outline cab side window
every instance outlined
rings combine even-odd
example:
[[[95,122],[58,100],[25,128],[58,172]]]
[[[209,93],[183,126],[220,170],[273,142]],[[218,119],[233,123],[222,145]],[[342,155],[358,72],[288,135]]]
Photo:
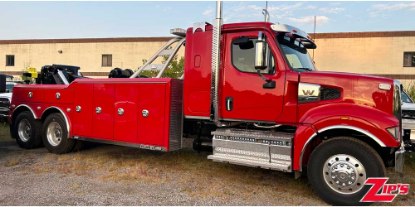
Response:
[[[232,63],[234,67],[238,70],[242,72],[257,73],[255,67],[255,46],[256,38],[252,38],[240,37],[232,41]],[[268,51],[267,59],[268,65],[267,69],[261,71],[261,73],[266,74],[275,74],[275,63],[274,58],[269,47],[268,47],[267,51]]]

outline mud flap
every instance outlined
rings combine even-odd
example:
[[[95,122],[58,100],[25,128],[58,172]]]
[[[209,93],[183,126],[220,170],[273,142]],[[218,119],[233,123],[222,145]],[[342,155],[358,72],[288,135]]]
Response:
[[[405,152],[405,151],[404,147],[401,147],[400,149],[395,152],[395,172],[396,172],[402,175],[403,173],[404,166],[404,162],[405,156],[404,158]]]

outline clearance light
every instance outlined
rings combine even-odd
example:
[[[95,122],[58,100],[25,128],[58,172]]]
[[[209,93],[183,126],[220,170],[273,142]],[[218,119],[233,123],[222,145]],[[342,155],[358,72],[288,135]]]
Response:
[[[401,139],[400,138],[400,136],[399,127],[392,127],[385,129],[397,140]]]

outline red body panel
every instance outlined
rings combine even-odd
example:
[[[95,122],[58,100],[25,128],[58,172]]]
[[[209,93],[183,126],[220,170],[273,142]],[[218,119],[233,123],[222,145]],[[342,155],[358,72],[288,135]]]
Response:
[[[115,86],[111,82],[107,83],[93,83],[93,102],[92,109],[93,107],[92,122],[92,129],[94,137],[97,137],[101,139],[109,140],[113,140],[114,134],[114,115],[115,107],[114,109],[115,95]],[[101,107],[101,112],[99,113],[96,112],[97,107]],[[88,113],[83,115],[88,116]]]
[[[140,97],[137,95],[142,91],[146,89],[138,86],[140,84],[120,84],[116,85],[115,98],[114,108],[111,116],[114,117],[114,140],[123,142],[134,143],[138,141],[138,131],[139,121],[136,119],[139,119],[139,110],[140,102],[139,104]],[[122,110],[120,114],[118,110]]]
[[[156,144],[168,145],[168,139],[163,138],[168,136],[168,132],[169,118],[169,114],[170,96],[165,97],[168,93],[167,88],[162,82],[157,84],[146,84],[141,85],[141,91],[145,91],[147,93],[140,93],[138,97],[139,97],[138,105],[139,105],[138,117],[139,129],[138,127],[139,142],[144,144],[151,145],[158,145]],[[147,110],[151,113],[148,117],[144,117],[140,114],[142,110]],[[162,130],[151,130],[158,126]],[[155,103],[155,101],[158,102],[160,103]]]
[[[24,107],[28,108],[34,112],[36,118],[39,120],[48,109],[57,109],[68,119],[70,137],[108,141],[133,145],[139,145],[145,147],[156,147],[167,152],[170,148],[169,142],[170,138],[170,129],[173,126],[180,127],[181,125],[172,125],[171,121],[176,116],[181,116],[181,114],[170,115],[172,103],[179,104],[181,109],[181,101],[176,100],[172,101],[172,91],[171,87],[182,84],[181,80],[175,80],[167,78],[162,78],[158,79],[79,79],[68,85],[22,85],[16,86],[12,102],[15,108]],[[142,114],[142,110],[148,110],[149,114],[146,118]],[[180,95],[182,87],[178,86],[173,90],[180,90]],[[59,99],[56,98],[56,92],[61,94]],[[101,111],[97,113],[96,108],[101,107]],[[32,98],[27,97],[30,91],[32,94]],[[77,106],[81,107],[81,111],[76,111]],[[124,110],[122,114],[117,111],[120,109]]]
[[[93,104],[94,90],[94,84],[81,84],[77,82],[73,82],[71,85],[72,87],[77,89],[77,91],[73,91],[74,95],[74,99],[75,107],[79,105],[84,113],[71,113],[71,120],[72,128],[71,133],[81,137],[94,137],[94,132],[92,128],[93,121],[93,117],[95,113],[95,109]]]
[[[211,44],[209,44],[212,40],[212,26],[206,26],[206,31],[204,32],[200,28],[193,32],[193,28],[189,28],[187,31],[186,40],[185,61],[185,65],[184,92],[184,115],[188,117],[200,117],[209,118],[210,114],[210,104],[211,96],[210,98],[211,72]]]

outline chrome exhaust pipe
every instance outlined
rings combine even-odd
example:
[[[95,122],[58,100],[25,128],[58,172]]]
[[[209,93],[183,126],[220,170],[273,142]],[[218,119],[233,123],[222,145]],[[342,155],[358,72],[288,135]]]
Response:
[[[212,73],[211,74],[211,108],[210,119],[219,127],[224,125],[219,121],[219,111],[218,107],[219,103],[218,96],[219,78],[220,72],[219,74],[220,60],[220,41],[221,37],[222,17],[222,1],[218,0],[216,4],[216,17],[215,21],[213,25],[212,42],[212,50],[211,69]]]

